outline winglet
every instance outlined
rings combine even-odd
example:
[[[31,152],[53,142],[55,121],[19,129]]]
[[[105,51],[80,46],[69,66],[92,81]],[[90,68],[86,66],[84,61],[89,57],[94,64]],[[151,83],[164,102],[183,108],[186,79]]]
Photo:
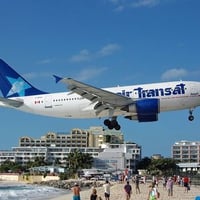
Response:
[[[64,78],[54,75],[53,76],[55,79],[56,83],[57,83],[63,79]]]

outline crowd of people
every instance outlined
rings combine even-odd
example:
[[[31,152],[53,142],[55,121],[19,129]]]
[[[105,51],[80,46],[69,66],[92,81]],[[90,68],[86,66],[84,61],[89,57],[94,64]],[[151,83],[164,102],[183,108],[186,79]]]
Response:
[[[153,177],[152,182],[149,186],[149,190],[147,194],[147,200],[156,200],[160,198],[160,193],[159,191],[160,187],[158,187],[159,183],[162,181],[163,189],[167,191],[167,195],[170,196],[168,197],[173,196],[173,185],[176,184],[184,187],[184,191],[187,192],[190,190],[190,186],[191,182],[188,176],[183,177],[177,176],[173,176],[175,177],[163,177],[162,180],[161,180],[156,177]],[[132,179],[124,177],[124,180],[120,180],[119,183],[123,183],[123,187],[125,200],[130,200],[133,193],[133,190],[132,185],[135,185],[135,191],[136,195],[141,193],[140,188],[141,181],[144,185],[145,184],[147,183],[143,180],[142,182],[138,175],[132,177]],[[94,187],[92,187],[91,194],[89,198],[91,200],[101,200],[105,199],[106,200],[110,200],[111,192],[111,186],[110,181],[106,180],[102,187],[103,187],[104,192],[104,196],[102,197],[97,194],[97,189]],[[75,184],[73,188],[72,187],[73,196],[73,200],[81,200],[80,197],[80,188],[78,184]]]
[[[187,192],[190,190],[191,181],[189,177],[187,176],[182,177],[180,176],[175,176],[173,177],[163,177],[163,187],[166,188],[167,192],[168,192],[168,196],[173,196],[173,185],[176,184],[180,186],[183,186],[184,187],[184,191]]]

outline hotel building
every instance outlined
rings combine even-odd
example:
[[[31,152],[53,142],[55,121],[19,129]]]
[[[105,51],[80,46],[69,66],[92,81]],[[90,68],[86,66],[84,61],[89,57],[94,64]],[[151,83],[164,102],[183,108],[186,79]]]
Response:
[[[175,142],[175,143],[172,147],[172,158],[180,162],[185,162],[183,163],[192,162],[200,163],[200,142],[196,142],[186,141],[182,140],[184,141]]]
[[[65,134],[67,133],[58,133],[50,132],[43,136],[39,139],[35,139],[31,137],[25,136],[20,138],[19,142],[19,146],[22,147],[34,146],[35,147],[48,147],[52,146],[59,147],[74,147],[78,148],[85,147],[101,147],[102,144],[107,143],[114,144],[112,143],[119,144],[120,144],[124,142],[123,134],[119,131],[113,130],[105,130],[101,127],[90,127],[90,129],[84,130],[76,128],[71,130],[71,133]]]
[[[93,167],[97,168],[106,169],[115,169],[122,170],[128,167],[130,170],[135,171],[136,165],[141,159],[141,147],[135,143],[125,143],[122,132],[114,130],[105,130],[101,127],[91,127],[87,130],[77,129],[72,129],[70,133],[59,133],[49,132],[43,136],[39,139],[35,139],[27,136],[21,137],[19,140],[19,147],[14,147],[9,151],[0,151],[0,164],[7,160],[13,161],[24,165],[30,161],[34,161],[36,157],[43,157],[46,161],[50,163],[54,163],[58,160],[64,165],[66,166],[66,159],[69,153],[73,152],[75,148],[84,153],[88,153],[93,156],[94,160]]]
[[[196,141],[194,142],[182,140],[183,141],[175,142],[175,143],[172,147],[172,158],[178,161],[179,162],[178,166],[180,167],[182,171],[196,171],[200,170],[200,142]]]

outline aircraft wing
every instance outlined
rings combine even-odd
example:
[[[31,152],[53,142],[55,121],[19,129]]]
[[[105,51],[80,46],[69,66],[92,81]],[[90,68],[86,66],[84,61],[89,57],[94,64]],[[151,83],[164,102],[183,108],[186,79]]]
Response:
[[[23,105],[23,101],[12,99],[11,99],[0,97],[0,103],[1,103],[6,106],[13,107],[17,108]]]
[[[109,108],[114,108],[119,107],[117,108],[123,107],[131,103],[133,103],[133,101],[132,99],[115,93],[102,89],[86,84],[75,80],[70,78],[64,78],[60,80],[68,85],[68,89],[91,101],[92,102],[101,102],[103,106],[104,105]]]

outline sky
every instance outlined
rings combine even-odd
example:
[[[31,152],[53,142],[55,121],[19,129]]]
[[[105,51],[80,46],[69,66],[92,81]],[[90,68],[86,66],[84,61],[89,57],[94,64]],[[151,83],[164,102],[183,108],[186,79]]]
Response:
[[[68,91],[63,83],[56,84],[53,78],[53,74],[63,77],[70,77],[101,88],[107,87],[180,80],[200,81],[200,0],[194,0],[83,0],[42,0],[20,0],[16,1],[6,0],[0,0],[0,57],[37,88],[47,92],[59,92]],[[167,112],[160,113],[158,122],[143,123],[127,120],[122,117],[118,118],[125,140],[134,142],[142,146],[142,157],[160,154],[165,157],[171,157],[171,148],[174,143],[181,140],[200,141],[200,109],[196,108],[193,113],[195,118],[192,122],[188,121],[188,110]],[[0,108],[0,131],[1,135],[0,150],[9,150],[13,147],[18,146],[19,138],[23,136],[38,138],[50,131],[55,132],[69,132],[74,128],[87,129],[91,126],[103,126],[103,119],[61,119],[35,115],[5,108]]]

